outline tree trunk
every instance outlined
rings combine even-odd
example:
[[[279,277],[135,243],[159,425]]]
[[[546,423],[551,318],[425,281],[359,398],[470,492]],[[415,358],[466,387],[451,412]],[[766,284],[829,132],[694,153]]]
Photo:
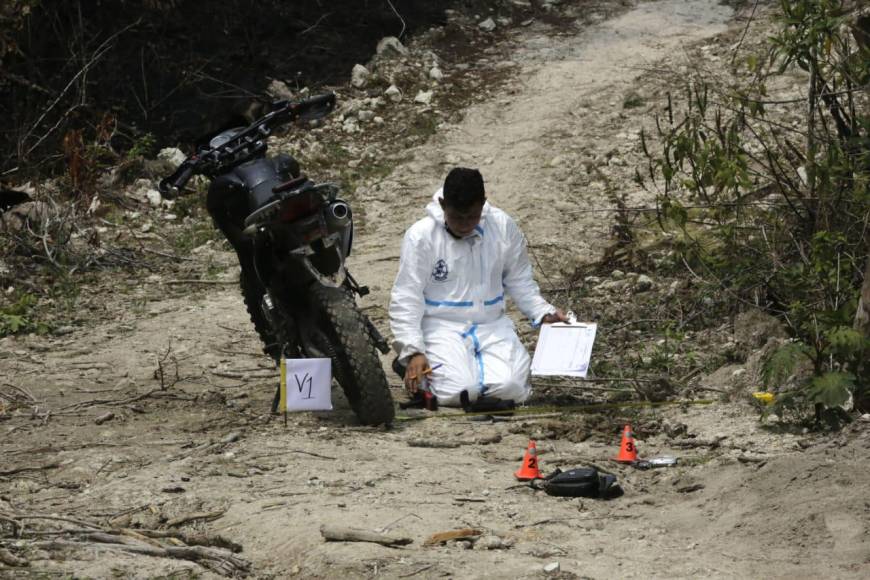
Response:
[[[854,328],[860,331],[870,339],[870,253],[866,260],[865,274],[854,324]]]

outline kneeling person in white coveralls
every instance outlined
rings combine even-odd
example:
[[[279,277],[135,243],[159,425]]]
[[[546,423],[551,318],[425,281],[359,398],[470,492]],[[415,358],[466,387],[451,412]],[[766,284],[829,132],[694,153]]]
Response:
[[[513,322],[505,315],[505,297],[509,296],[534,325],[567,320],[565,315],[542,297],[533,277],[523,235],[513,219],[487,202],[482,175],[476,169],[454,168],[426,208],[428,215],[410,227],[404,237],[398,274],[391,294],[390,319],[400,366],[405,366],[405,384],[410,393],[416,393],[424,376],[428,378],[430,389],[441,405],[459,406],[461,391],[467,391],[471,403],[484,396],[521,403],[530,396],[530,357],[517,336]]]

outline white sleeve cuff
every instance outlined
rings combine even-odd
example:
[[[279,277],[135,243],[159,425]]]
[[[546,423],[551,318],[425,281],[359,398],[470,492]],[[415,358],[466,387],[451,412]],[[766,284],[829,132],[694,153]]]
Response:
[[[401,365],[406,366],[408,361],[413,355],[418,354],[425,354],[425,347],[420,345],[412,344],[406,344],[401,347],[398,356],[398,360]]]

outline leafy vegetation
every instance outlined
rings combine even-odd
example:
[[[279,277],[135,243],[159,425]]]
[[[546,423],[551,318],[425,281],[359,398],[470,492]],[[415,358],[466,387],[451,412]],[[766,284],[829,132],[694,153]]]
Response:
[[[48,332],[50,328],[45,324],[37,321],[34,317],[32,311],[38,300],[32,293],[19,293],[11,298],[6,305],[0,307],[0,337],[14,334],[35,332],[41,334]]]
[[[718,86],[699,81],[688,84],[682,98],[669,97],[665,117],[656,120],[661,149],[653,152],[645,134],[641,141],[649,161],[648,175],[636,177],[643,185],[656,184],[661,226],[678,234],[678,249],[688,268],[726,293],[734,304],[764,308],[784,320],[794,340],[772,353],[762,374],[766,387],[782,392],[775,408],[781,412],[814,410],[816,419],[837,417],[849,399],[864,400],[870,388],[870,339],[853,327],[868,254],[868,225],[870,221],[870,112],[867,87],[870,80],[870,48],[861,30],[853,34],[855,11],[839,0],[782,1],[777,31],[767,53],[746,59],[747,81],[737,86]],[[792,98],[771,98],[772,87],[781,87],[783,77],[797,70],[805,71],[807,94]]]

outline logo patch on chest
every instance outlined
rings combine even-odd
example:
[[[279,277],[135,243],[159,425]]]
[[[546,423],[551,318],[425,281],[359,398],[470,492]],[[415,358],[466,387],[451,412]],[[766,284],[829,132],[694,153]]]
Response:
[[[431,275],[433,280],[437,282],[442,282],[446,281],[448,277],[449,271],[447,264],[444,259],[438,259],[432,271]]]

